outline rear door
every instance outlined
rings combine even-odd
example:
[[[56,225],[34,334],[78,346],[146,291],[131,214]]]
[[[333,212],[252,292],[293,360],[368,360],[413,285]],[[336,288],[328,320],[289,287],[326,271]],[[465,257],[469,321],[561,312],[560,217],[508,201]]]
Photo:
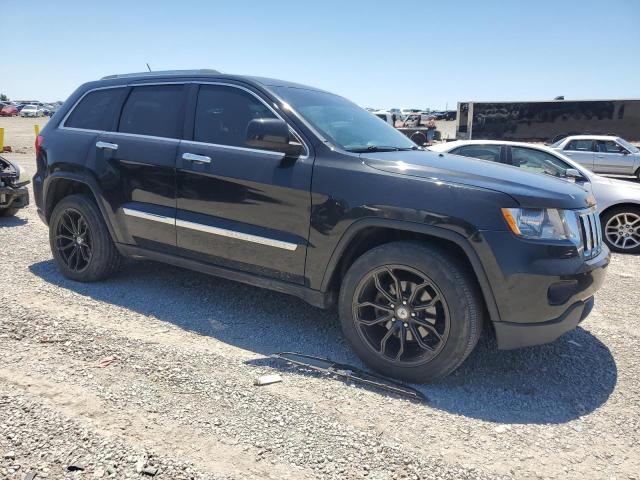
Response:
[[[590,139],[573,139],[566,144],[563,150],[563,154],[589,169],[594,171],[594,153],[593,148],[594,142]]]
[[[596,151],[594,163],[594,171],[605,173],[622,174],[634,174],[634,159],[625,148],[613,140],[597,140],[596,145]]]
[[[193,126],[188,138],[181,143],[177,158],[177,244],[181,255],[217,265],[302,284],[310,218],[310,190],[313,159],[308,153],[297,159],[289,159],[282,153],[251,148],[246,145],[245,138],[248,122],[254,119],[280,117],[257,93],[243,87],[229,84],[201,84],[199,88],[193,111]]]
[[[186,88],[184,84],[137,85],[130,88],[122,109],[116,131],[101,133],[95,145],[97,160],[106,167],[102,173],[102,186],[111,203],[121,230],[126,233],[123,242],[158,251],[175,252],[176,239],[175,222],[176,201],[175,174],[176,157],[182,131]]]

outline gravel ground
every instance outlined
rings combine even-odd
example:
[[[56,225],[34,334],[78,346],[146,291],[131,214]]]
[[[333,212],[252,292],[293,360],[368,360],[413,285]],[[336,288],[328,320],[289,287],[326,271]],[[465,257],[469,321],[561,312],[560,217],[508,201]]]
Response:
[[[293,350],[316,354],[359,365],[340,335],[335,312],[322,312],[292,297],[152,262],[129,262],[118,276],[102,283],[82,284],[64,279],[56,270],[49,251],[46,229],[31,206],[12,219],[0,219],[0,338],[0,479],[40,478],[285,479],[599,478],[640,479],[640,392],[637,318],[640,256],[613,256],[606,284],[596,297],[596,308],[581,327],[549,345],[508,352],[497,351],[493,339],[485,337],[463,367],[439,384],[418,387],[430,398],[427,405],[287,367],[266,358],[272,351]],[[8,144],[32,129],[33,120],[0,119]],[[7,155],[34,173],[33,149],[25,142],[20,153]],[[252,386],[257,375],[279,372],[284,382],[264,387]],[[114,361],[102,369],[99,365],[105,357]]]

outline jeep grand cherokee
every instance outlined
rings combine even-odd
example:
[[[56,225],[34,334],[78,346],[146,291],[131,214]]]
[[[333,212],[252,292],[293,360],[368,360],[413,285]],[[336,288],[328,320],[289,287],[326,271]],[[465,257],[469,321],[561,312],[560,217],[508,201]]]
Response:
[[[36,141],[37,169],[33,184],[39,215],[49,227],[52,254],[63,276],[79,281],[97,281],[115,273],[124,257],[144,257],[295,295],[318,307],[337,305],[344,334],[363,361],[381,373],[411,381],[430,381],[448,374],[463,362],[477,343],[484,321],[496,331],[498,347],[507,349],[550,342],[582,321],[593,307],[593,296],[603,281],[610,254],[602,242],[593,199],[579,186],[492,162],[425,151],[389,125],[344,98],[312,87],[278,80],[222,74],[208,70],[115,75],[81,85],[53,117]]]

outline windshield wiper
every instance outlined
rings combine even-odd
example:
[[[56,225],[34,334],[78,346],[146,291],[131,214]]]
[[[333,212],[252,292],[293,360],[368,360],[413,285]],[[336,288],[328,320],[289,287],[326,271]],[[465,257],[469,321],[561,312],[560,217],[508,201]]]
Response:
[[[368,147],[355,148],[351,149],[347,149],[347,151],[355,153],[380,152],[399,151],[417,150],[419,147],[415,146],[409,147],[382,146],[366,146]]]

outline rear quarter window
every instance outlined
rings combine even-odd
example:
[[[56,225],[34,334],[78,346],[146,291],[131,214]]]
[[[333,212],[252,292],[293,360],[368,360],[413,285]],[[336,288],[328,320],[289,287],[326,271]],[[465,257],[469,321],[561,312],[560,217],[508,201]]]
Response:
[[[104,131],[111,131],[115,129],[118,115],[125,90],[125,88],[111,88],[90,92],[84,96],[68,117],[64,125],[65,127]]]

